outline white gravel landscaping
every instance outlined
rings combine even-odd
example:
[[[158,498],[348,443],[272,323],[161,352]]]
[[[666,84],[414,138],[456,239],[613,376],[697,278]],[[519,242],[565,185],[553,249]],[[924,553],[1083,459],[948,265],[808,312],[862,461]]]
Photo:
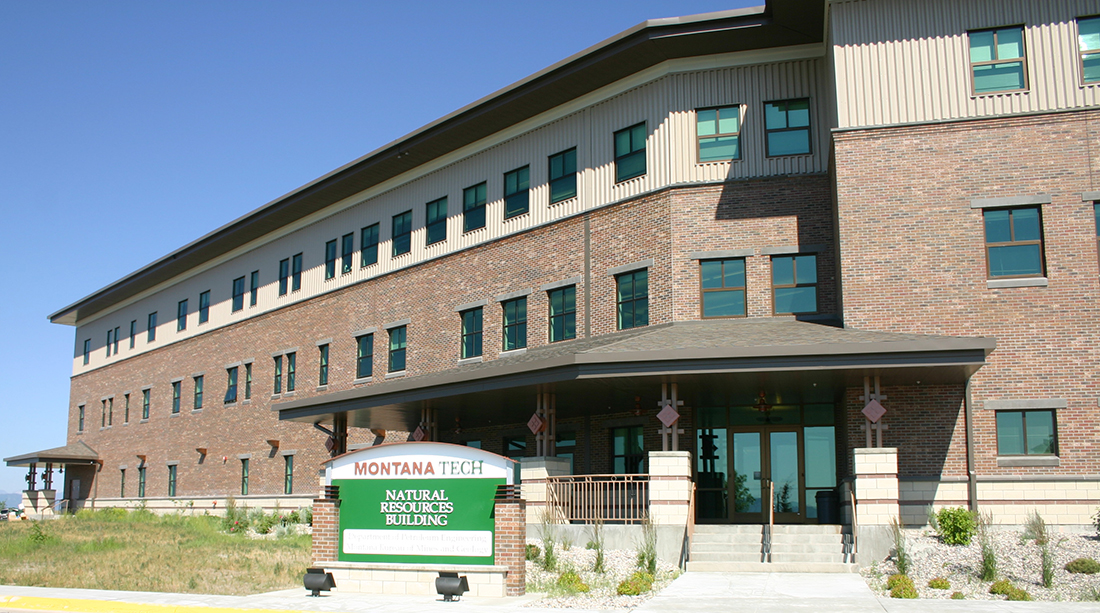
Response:
[[[596,557],[596,552],[574,544],[567,551],[558,543],[555,550],[557,561],[556,571],[548,571],[543,567],[541,554],[537,561],[526,561],[527,591],[546,593],[544,598],[530,602],[528,606],[546,608],[629,609],[638,606],[653,596],[680,574],[676,566],[657,560],[658,572],[651,591],[637,596],[621,596],[616,593],[618,584],[638,570],[636,550],[604,550],[604,574],[592,572]],[[559,575],[567,570],[574,570],[591,589],[588,593],[573,595],[563,594],[555,588]],[[543,548],[541,540],[528,540],[528,543]]]

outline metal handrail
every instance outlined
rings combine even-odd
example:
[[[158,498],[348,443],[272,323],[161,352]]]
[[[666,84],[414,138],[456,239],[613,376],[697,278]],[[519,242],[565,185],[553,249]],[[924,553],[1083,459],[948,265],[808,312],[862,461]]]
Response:
[[[573,475],[546,477],[546,500],[548,513],[556,522],[592,524],[599,521],[610,523],[642,523],[647,516],[649,496],[649,474],[606,474],[602,475]]]

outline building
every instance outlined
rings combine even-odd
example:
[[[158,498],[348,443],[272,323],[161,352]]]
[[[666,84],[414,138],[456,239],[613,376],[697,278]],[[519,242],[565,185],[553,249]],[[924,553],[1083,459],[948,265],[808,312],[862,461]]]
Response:
[[[411,437],[465,444],[528,460],[536,499],[561,475],[645,474],[651,451],[688,450],[698,523],[837,522],[836,503],[866,505],[868,522],[923,524],[929,508],[960,505],[991,511],[998,522],[1014,524],[1036,509],[1054,524],[1087,525],[1100,497],[1097,397],[1100,194],[1095,179],[1100,61],[1100,1],[769,0],[765,7],[646,22],[419,129],[195,241],[50,316],[76,330],[67,447],[8,459],[14,465],[65,464],[63,497],[74,505],[219,506],[230,495],[258,504],[305,505],[316,495],[319,464],[345,449]],[[873,400],[887,412],[875,425],[860,412]],[[669,429],[656,416],[669,406],[681,416]]]

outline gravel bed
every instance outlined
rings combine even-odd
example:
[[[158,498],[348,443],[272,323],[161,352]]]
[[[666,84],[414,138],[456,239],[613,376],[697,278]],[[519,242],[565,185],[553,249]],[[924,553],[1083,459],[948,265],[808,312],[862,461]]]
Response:
[[[637,596],[621,596],[616,593],[617,585],[637,570],[637,553],[632,550],[604,550],[604,573],[600,574],[592,571],[595,561],[595,551],[574,545],[565,551],[560,543],[554,549],[558,561],[554,572],[543,569],[541,554],[538,561],[526,561],[527,591],[545,593],[545,597],[527,604],[526,606],[549,608],[616,609],[628,609],[636,607],[656,594],[680,574],[676,566],[657,560],[658,573],[651,591]],[[574,570],[591,589],[589,593],[576,595],[563,595],[554,588],[558,577],[565,570]],[[542,541],[529,539],[527,543],[543,548]]]
[[[1014,585],[1027,591],[1036,601],[1075,601],[1085,599],[1091,590],[1100,590],[1100,574],[1092,575],[1069,573],[1063,569],[1067,562],[1085,556],[1100,561],[1100,538],[1091,535],[1073,534],[1056,534],[1054,539],[1055,573],[1052,588],[1043,588],[1040,551],[1033,541],[1021,542],[1022,530],[996,530],[992,534],[998,570],[998,578],[1009,579]],[[904,530],[912,562],[909,574],[921,598],[947,599],[956,591],[963,593],[967,599],[984,600],[1005,600],[1005,596],[989,594],[988,590],[992,582],[980,580],[981,552],[976,534],[969,546],[949,546],[928,530]],[[871,588],[881,595],[889,595],[885,588],[887,576],[896,573],[895,561],[892,557],[864,568],[861,572]],[[941,590],[928,587],[929,580],[938,577],[949,579],[951,589]]]

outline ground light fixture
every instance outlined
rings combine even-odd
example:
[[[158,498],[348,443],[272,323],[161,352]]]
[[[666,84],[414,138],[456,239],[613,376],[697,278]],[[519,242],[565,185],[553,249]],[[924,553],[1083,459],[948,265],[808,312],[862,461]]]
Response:
[[[455,572],[439,572],[439,576],[435,582],[436,589],[439,594],[443,596],[443,602],[449,602],[458,601],[462,594],[469,591],[467,576],[460,576]]]
[[[329,591],[336,587],[332,573],[326,571],[322,568],[307,568],[303,580],[304,588],[313,592],[308,596],[319,597],[321,591]]]

